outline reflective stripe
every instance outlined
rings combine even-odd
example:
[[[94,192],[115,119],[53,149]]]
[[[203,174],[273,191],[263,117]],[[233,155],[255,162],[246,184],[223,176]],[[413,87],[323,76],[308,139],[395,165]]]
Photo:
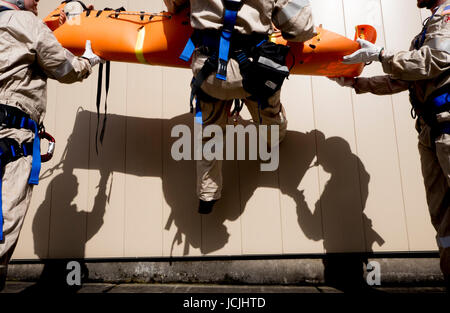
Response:
[[[288,73],[289,75],[289,68],[288,70],[287,66],[281,65],[269,59],[262,56],[258,59],[258,63],[260,63],[272,68],[276,69],[280,71],[285,71],[287,75]]]
[[[434,49],[445,52],[450,53],[450,39],[446,38],[433,38],[428,41],[427,41],[426,45],[433,49]]]
[[[145,58],[143,52],[143,48],[145,37],[145,27],[142,27],[139,31],[135,47],[135,51],[136,57],[139,62],[144,64],[148,64],[148,63]]]
[[[450,236],[445,236],[447,237],[439,237],[437,238],[438,244],[438,246],[445,249],[450,248]]]
[[[302,9],[310,4],[309,0],[292,0],[275,16],[276,22],[277,20],[278,25],[282,25],[289,21],[290,20],[295,16],[299,14]]]

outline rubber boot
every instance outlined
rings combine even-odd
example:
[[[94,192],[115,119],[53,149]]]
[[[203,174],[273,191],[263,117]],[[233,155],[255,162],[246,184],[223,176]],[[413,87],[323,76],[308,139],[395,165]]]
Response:
[[[206,201],[200,199],[199,202],[199,206],[198,210],[199,214],[205,214],[203,215],[209,214],[211,213],[214,205],[217,201],[218,200]]]

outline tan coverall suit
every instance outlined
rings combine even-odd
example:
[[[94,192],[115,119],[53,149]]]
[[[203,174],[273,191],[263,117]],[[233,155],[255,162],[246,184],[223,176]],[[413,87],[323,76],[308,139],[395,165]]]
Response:
[[[450,14],[443,15],[443,10],[450,4],[450,0],[446,2],[438,8],[433,18],[429,20],[425,39],[422,47],[416,51],[415,44],[417,40],[421,41],[422,34],[417,35],[412,42],[410,51],[394,53],[386,52],[381,59],[384,72],[390,75],[367,78],[358,78],[354,86],[356,93],[363,93],[368,92],[379,95],[388,95],[411,89],[414,94],[420,102],[425,102],[429,95],[441,87],[450,83]],[[419,133],[419,150],[426,193],[432,223],[437,232],[437,240],[441,257],[441,269],[446,277],[450,278],[450,149],[450,135],[444,133],[435,138],[430,137],[431,128],[419,117],[416,123],[416,128]],[[450,122],[450,112],[444,112],[437,115],[438,122]]]
[[[266,34],[270,35],[273,31],[273,25],[280,29],[284,38],[291,41],[302,42],[310,39],[316,35],[315,29],[312,17],[310,4],[308,0],[246,0],[238,15],[235,29],[241,34],[247,35],[253,33]],[[280,143],[286,134],[287,122],[280,100],[280,90],[268,100],[268,106],[258,112],[258,103],[249,99],[250,94],[245,91],[242,86],[242,77],[240,73],[238,61],[230,59],[227,70],[227,80],[223,81],[216,78],[216,72],[212,73],[204,82],[201,87],[202,91],[219,100],[214,103],[199,99],[203,117],[203,127],[214,124],[219,125],[224,129],[228,120],[228,108],[232,105],[233,99],[243,99],[254,121],[259,121],[259,114],[263,125],[279,125]],[[191,14],[191,24],[193,28],[198,30],[209,29],[217,30],[222,28],[223,22],[224,7],[221,0],[164,0],[170,12],[175,12],[182,6],[190,2]],[[218,160],[209,161],[204,159],[197,162],[197,192],[200,200],[208,201],[220,199],[222,187],[222,161]],[[191,65],[194,76],[200,71],[208,57],[196,49]],[[203,138],[204,143],[211,138]]]
[[[47,78],[55,79],[62,83],[74,83],[88,77],[91,72],[91,66],[88,60],[74,56],[60,45],[48,27],[37,17],[32,12],[17,10],[0,11],[0,104],[16,107],[26,113],[39,124],[43,121],[46,108],[46,102]],[[6,273],[6,268],[15,248],[31,198],[32,188],[28,183],[32,162],[32,156],[27,156],[7,164],[4,170],[2,182],[2,203],[4,222],[2,226],[4,237],[0,244],[0,284]],[[7,129],[0,127],[0,138],[10,138],[15,140],[20,144],[33,141],[35,135],[32,131],[24,129]]]

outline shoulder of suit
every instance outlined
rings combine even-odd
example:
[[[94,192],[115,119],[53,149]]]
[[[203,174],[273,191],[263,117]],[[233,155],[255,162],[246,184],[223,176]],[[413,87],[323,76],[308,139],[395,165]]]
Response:
[[[19,20],[23,23],[36,23],[34,22],[41,20],[33,13],[28,11],[20,10],[15,10],[13,11],[9,11],[11,12],[11,16],[18,20]]]

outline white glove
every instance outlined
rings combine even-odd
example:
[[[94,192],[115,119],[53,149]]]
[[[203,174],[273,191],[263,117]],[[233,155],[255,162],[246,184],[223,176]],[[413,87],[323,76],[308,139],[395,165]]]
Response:
[[[357,39],[357,41],[360,45],[362,47],[351,55],[344,56],[342,64],[351,64],[366,63],[374,61],[380,61],[380,55],[384,49],[375,45],[368,41],[361,39]]]
[[[337,82],[340,86],[345,87],[352,87],[355,85],[356,81],[357,80],[353,77],[333,77],[335,78],[327,77],[331,80]]]
[[[85,53],[81,56],[89,61],[92,67],[100,63],[105,63],[105,60],[104,60],[98,56],[93,53],[90,40],[86,40]]]

